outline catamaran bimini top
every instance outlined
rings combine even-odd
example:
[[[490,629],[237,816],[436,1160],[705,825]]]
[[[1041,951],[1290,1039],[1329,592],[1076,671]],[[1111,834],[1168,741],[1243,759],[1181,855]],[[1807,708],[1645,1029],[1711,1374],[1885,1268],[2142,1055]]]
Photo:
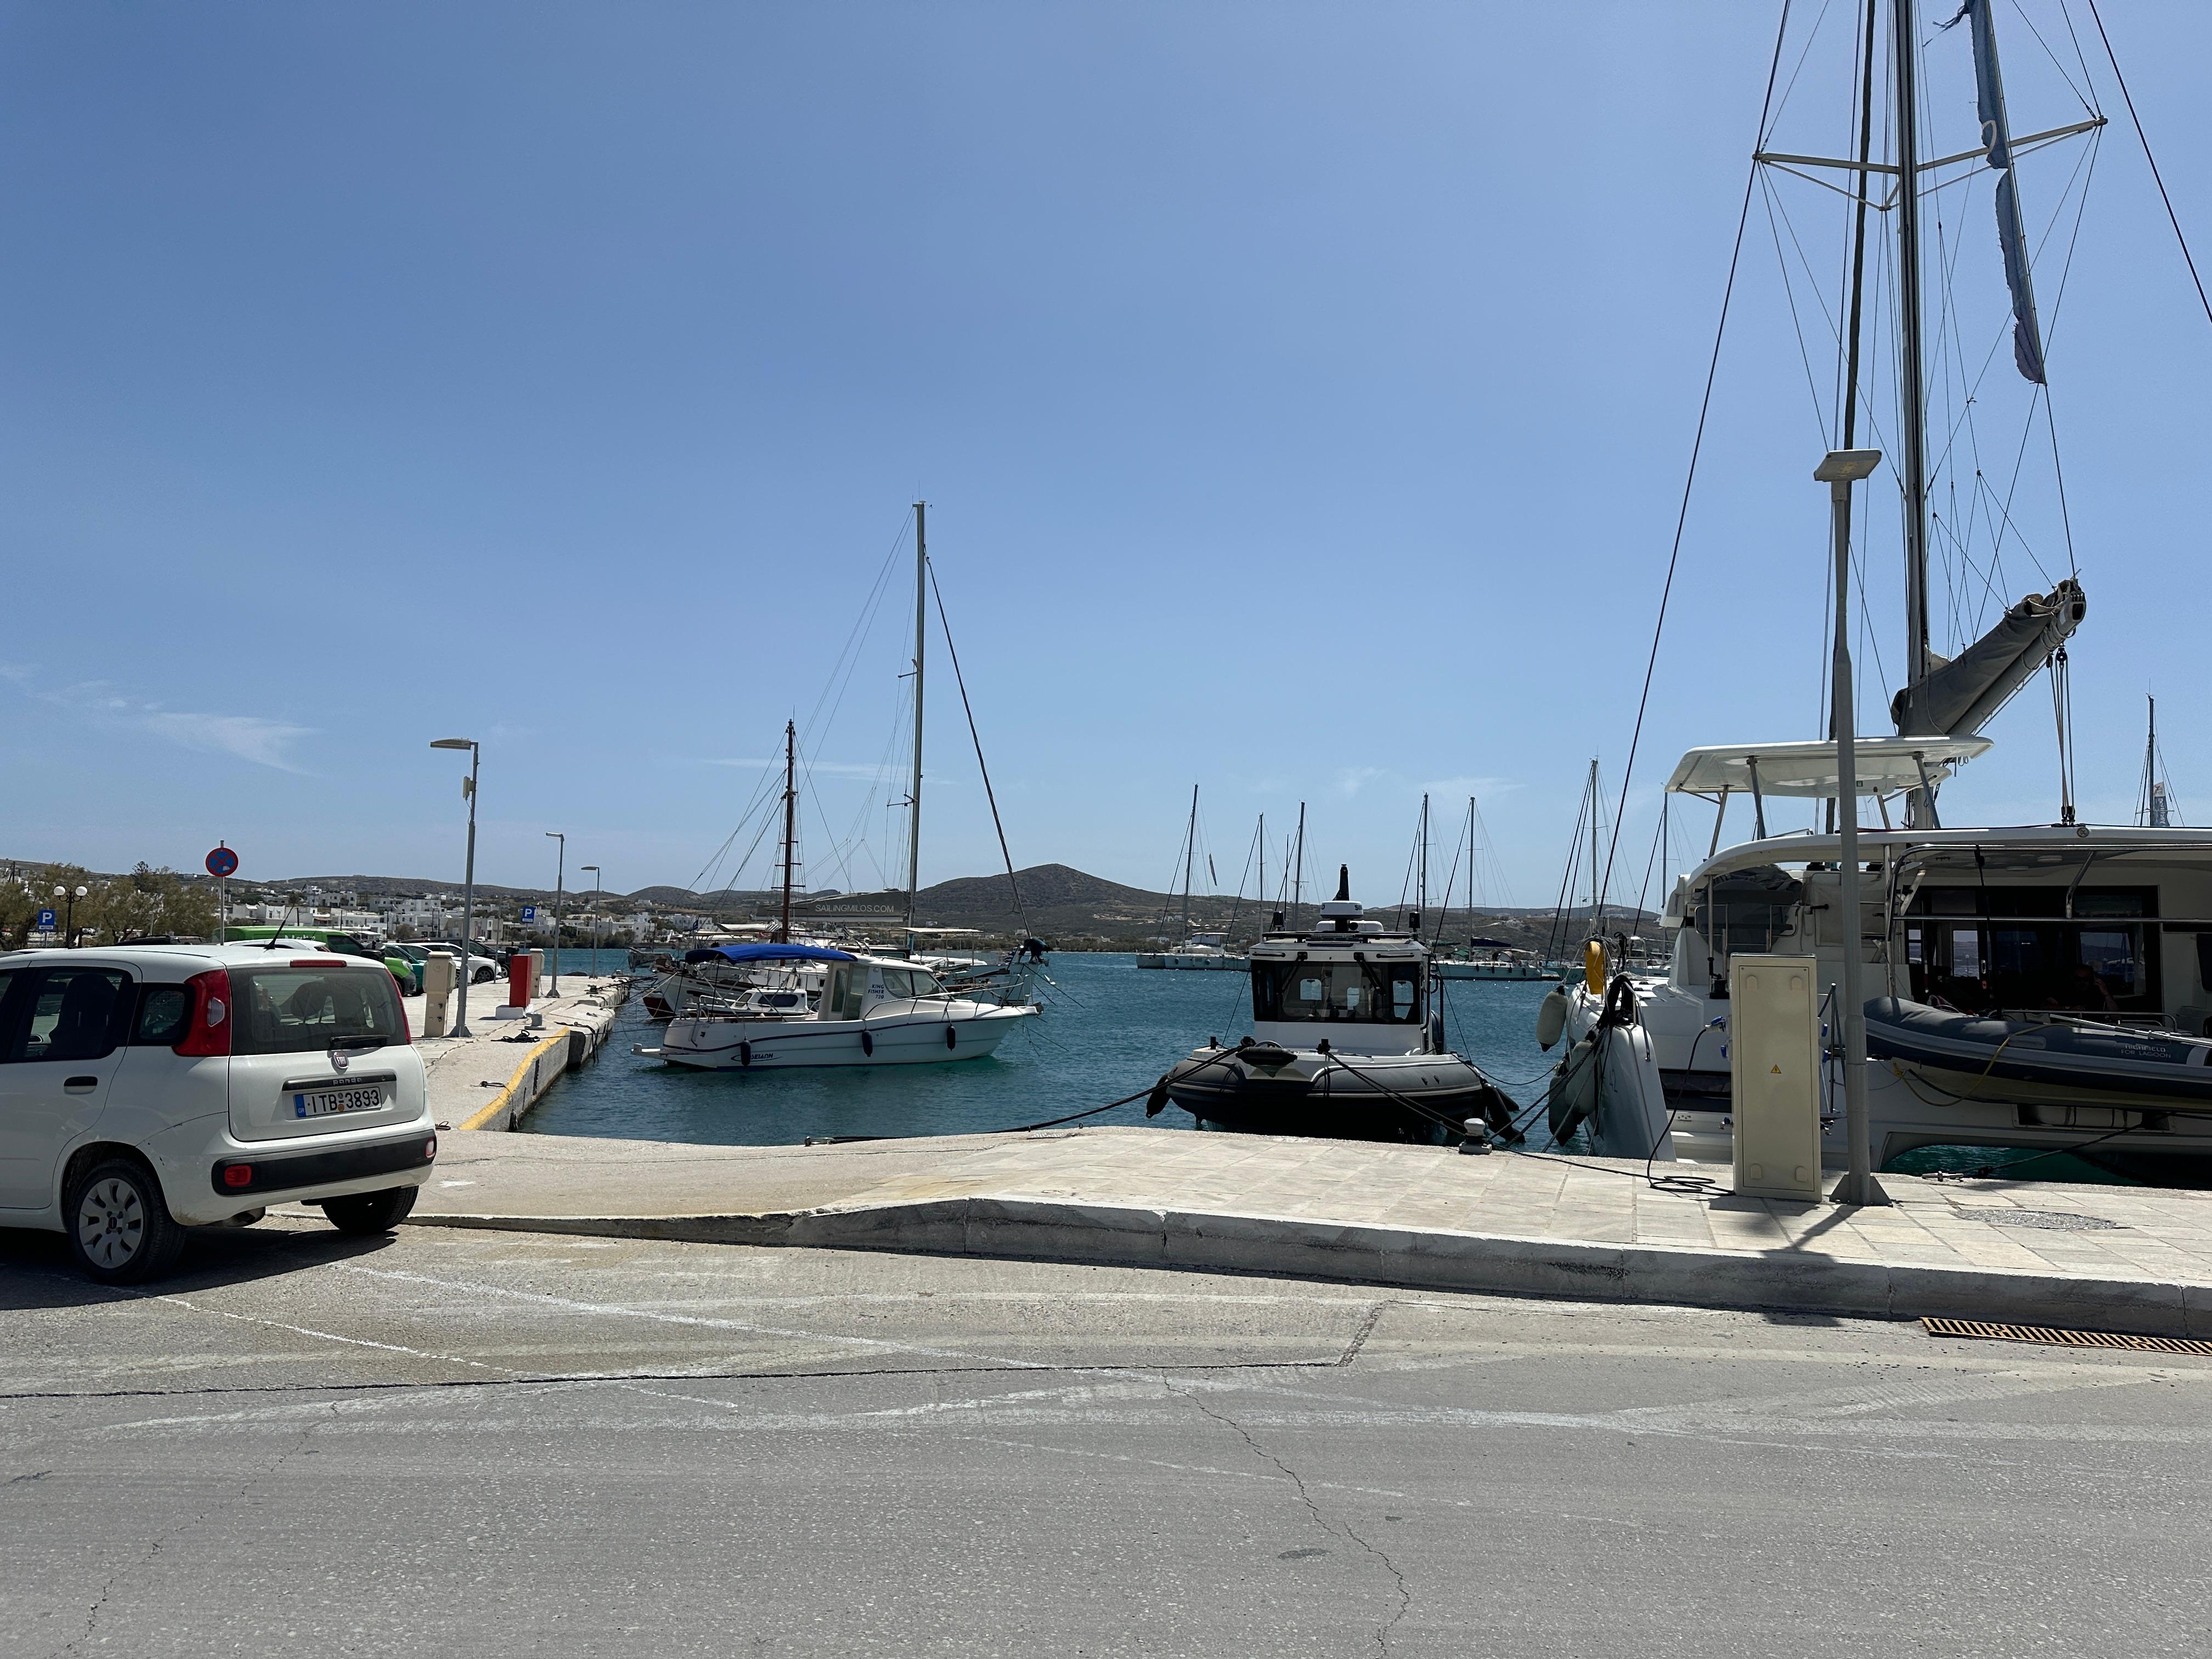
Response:
[[[1728,792],[1816,799],[1834,797],[1838,785],[1837,744],[1829,739],[1698,747],[1686,751],[1666,786],[1668,792],[1709,796]],[[1923,781],[1937,781],[1992,747],[1991,740],[1983,737],[1903,736],[1858,739],[1854,745],[1856,786],[1860,795],[1887,795],[1920,787]]]
[[[769,962],[849,962],[860,959],[853,954],[830,948],[801,945],[770,943],[752,943],[702,948],[687,952],[684,959],[690,963],[720,959],[733,963]]]

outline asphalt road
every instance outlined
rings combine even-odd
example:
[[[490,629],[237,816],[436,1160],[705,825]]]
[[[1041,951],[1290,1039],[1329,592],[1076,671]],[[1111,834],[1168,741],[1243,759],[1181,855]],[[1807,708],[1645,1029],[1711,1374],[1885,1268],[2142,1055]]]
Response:
[[[0,1654],[354,1653],[1060,1655],[2154,1655],[2203,1652],[2212,1360],[1936,1340],[1911,1325],[1506,1299],[1135,1270],[417,1230],[368,1245],[301,1222],[199,1239],[179,1278],[137,1296],[93,1289],[70,1277],[58,1239],[0,1232]]]

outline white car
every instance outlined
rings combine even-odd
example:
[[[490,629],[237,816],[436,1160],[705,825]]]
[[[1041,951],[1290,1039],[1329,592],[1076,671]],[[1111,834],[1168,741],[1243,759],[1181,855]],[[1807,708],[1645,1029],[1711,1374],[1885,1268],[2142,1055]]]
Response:
[[[382,964],[281,940],[263,944],[35,950],[0,956],[0,1225],[63,1231],[82,1270],[108,1284],[147,1279],[173,1264],[188,1226],[252,1223],[275,1202],[316,1203],[342,1231],[383,1232],[409,1214],[437,1152],[425,1076],[390,974]]]

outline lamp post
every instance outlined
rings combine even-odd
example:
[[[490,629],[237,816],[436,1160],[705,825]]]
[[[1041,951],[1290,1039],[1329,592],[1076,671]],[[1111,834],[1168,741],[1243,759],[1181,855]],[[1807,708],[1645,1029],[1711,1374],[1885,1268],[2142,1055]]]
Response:
[[[553,927],[550,967],[551,994],[556,997],[560,994],[560,936],[562,902],[565,861],[565,833],[548,831],[544,834],[559,843],[556,869],[556,891]]]
[[[1855,1206],[1886,1205],[1890,1201],[1873,1176],[1867,1096],[1860,878],[1852,668],[1849,646],[1851,485],[1870,475],[1883,458],[1875,450],[1830,451],[1813,476],[1830,486],[1836,599],[1832,683],[1838,778],[1836,787],[1839,883],[1838,907],[1844,943],[1838,1030],[1844,1065],[1848,1156],[1847,1172],[1831,1194],[1837,1203]]]
[[[87,886],[79,885],[73,890],[58,884],[54,890],[55,897],[65,901],[67,912],[64,927],[66,948],[77,949],[77,939],[74,924],[74,905],[78,899],[88,896],[89,890]]]
[[[594,876],[592,909],[592,972],[596,973],[600,969],[597,960],[599,946],[600,919],[599,915],[601,887],[600,867],[596,865],[580,866],[580,871],[592,872]]]
[[[465,750],[471,753],[471,770],[462,785],[469,807],[466,859],[465,867],[464,935],[459,969],[459,1002],[456,1022],[451,1036],[468,1038],[467,1005],[471,965],[468,951],[472,940],[473,906],[473,860],[476,836],[476,807],[481,745],[473,739],[453,738],[432,741],[431,748],[447,750]]]

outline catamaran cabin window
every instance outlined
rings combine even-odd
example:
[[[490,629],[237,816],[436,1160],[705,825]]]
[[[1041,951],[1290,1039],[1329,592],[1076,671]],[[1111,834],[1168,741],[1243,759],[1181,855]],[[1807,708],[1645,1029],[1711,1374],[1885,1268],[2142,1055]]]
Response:
[[[1262,1022],[1340,1021],[1376,1024],[1419,1024],[1422,1018],[1421,969],[1417,963],[1253,963],[1251,969],[1255,1019]]]
[[[2162,1006],[2157,959],[2156,892],[2152,889],[2074,889],[2058,885],[1999,885],[1926,889],[1912,905],[1917,918],[1908,925],[1906,960],[1914,997],[1976,1012],[2047,1011],[2156,1013]]]

